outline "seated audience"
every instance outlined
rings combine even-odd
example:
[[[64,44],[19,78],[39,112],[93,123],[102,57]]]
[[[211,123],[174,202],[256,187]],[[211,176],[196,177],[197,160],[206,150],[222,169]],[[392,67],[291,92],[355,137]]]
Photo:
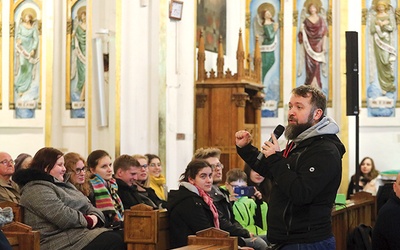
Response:
[[[180,185],[178,190],[171,190],[169,194],[167,207],[169,214],[170,236],[170,244],[171,248],[176,248],[184,246],[188,244],[188,235],[195,235],[198,231],[212,227],[219,228],[218,212],[209,195],[207,192],[211,191],[212,181],[212,168],[206,161],[200,160],[193,160],[188,165],[185,171],[180,178]]]
[[[106,220],[106,227],[119,228],[123,228],[123,216],[124,208],[121,200],[117,193],[118,189],[118,186],[115,179],[113,177],[113,173],[111,157],[106,151],[102,150],[95,150],[89,154],[87,160],[87,164],[91,172],[90,181],[92,185],[94,196],[92,200],[91,199],[92,204],[102,211],[105,216]]]
[[[147,154],[145,155],[148,159],[149,181],[149,187],[151,187],[156,193],[156,194],[160,199],[165,200],[167,199],[167,193],[166,180],[163,174],[162,173],[162,169],[161,160],[158,155],[151,154]]]
[[[205,160],[212,166],[213,170],[213,184],[210,192],[209,193],[219,213],[219,218],[220,228],[225,231],[229,232],[231,236],[238,236],[238,240],[239,246],[244,247],[249,247],[253,248],[257,250],[266,249],[268,245],[265,240],[259,237],[254,235],[240,225],[240,223],[236,221],[234,217],[232,205],[230,202],[230,196],[228,191],[223,189],[218,186],[222,181],[222,172],[223,166],[219,159],[220,159],[221,151],[217,148],[200,148],[194,153],[193,159],[201,159]]]
[[[251,169],[251,167],[246,163],[244,167],[244,171],[246,174],[248,178],[247,183],[248,186],[255,186],[257,190],[261,192],[263,201],[267,203],[269,202],[272,187],[272,183],[270,178],[266,178],[261,175],[255,171]]]
[[[247,176],[245,172],[237,168],[229,170],[226,174],[226,188],[230,193],[231,197],[234,196],[235,200],[233,204],[233,212],[236,220],[245,228],[250,232],[254,234],[259,236],[266,241],[267,241],[266,235],[267,231],[266,218],[268,207],[266,203],[262,199],[262,195],[253,185],[254,191],[254,196],[241,196],[235,193],[234,190],[235,187],[247,187]]]
[[[140,169],[138,173],[137,179],[133,183],[136,187],[141,198],[144,203],[151,206],[155,209],[162,208],[166,208],[166,201],[159,198],[151,187],[149,187],[149,181],[148,166],[147,164],[148,160],[146,156],[137,154],[138,155],[133,155],[133,159],[134,158],[138,161],[140,165]]]
[[[378,179],[379,173],[376,169],[373,159],[369,157],[364,157],[366,158],[363,158],[359,166],[360,173],[358,185],[359,185],[359,191],[363,191],[371,193],[375,196],[381,183],[380,179],[379,181]],[[350,199],[350,195],[355,193],[356,191],[356,175],[352,175],[348,188],[347,197],[347,199]]]
[[[32,229],[40,232],[40,243],[41,249],[47,249],[56,250],[61,249],[106,250],[113,249],[118,250],[127,248],[123,241],[123,236],[120,232],[107,229],[103,227],[105,220],[104,216],[101,211],[94,207],[84,195],[80,192],[69,182],[64,182],[65,167],[63,153],[55,148],[46,147],[39,150],[35,155],[32,160],[30,168],[20,170],[14,174],[14,179],[21,187],[21,204],[24,208],[24,222],[33,228]]]
[[[393,184],[393,191],[394,191],[388,201],[383,205],[379,211],[375,225],[373,229],[372,238],[372,250],[395,250],[400,249],[400,239],[399,235],[400,229],[400,172],[397,176],[396,180]]]
[[[20,153],[15,160],[15,171],[18,171],[20,169],[24,169],[28,168],[30,163],[32,160],[32,156],[28,154],[24,153]]]
[[[71,182],[74,186],[86,196],[92,199],[94,198],[93,190],[90,182],[86,175],[87,171],[86,163],[84,157],[74,152],[70,152],[64,155],[66,171],[66,180]]]
[[[14,164],[14,162],[9,154],[5,152],[0,152],[0,201],[9,201],[17,203],[19,203],[20,199],[19,187],[18,186],[11,178],[15,171]]]

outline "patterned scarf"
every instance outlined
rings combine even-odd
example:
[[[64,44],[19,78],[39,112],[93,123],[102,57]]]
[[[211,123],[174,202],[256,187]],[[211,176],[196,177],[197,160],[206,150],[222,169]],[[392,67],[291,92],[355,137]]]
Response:
[[[94,173],[94,176],[90,180],[94,190],[94,194],[96,202],[96,207],[103,212],[108,211],[115,211],[116,213],[114,220],[119,221],[123,221],[123,215],[124,209],[122,205],[122,202],[120,198],[117,193],[118,185],[113,177],[110,181],[106,181],[98,175]]]
[[[199,192],[199,196],[203,198],[204,202],[209,206],[211,211],[212,211],[214,219],[214,226],[219,229],[218,211],[215,206],[212,199],[209,194],[208,194],[202,189],[195,185],[195,186]]]

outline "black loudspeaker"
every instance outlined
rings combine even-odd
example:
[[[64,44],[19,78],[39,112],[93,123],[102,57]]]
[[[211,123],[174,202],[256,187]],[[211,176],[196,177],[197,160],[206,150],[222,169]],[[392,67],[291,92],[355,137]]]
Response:
[[[347,116],[354,116],[359,114],[359,88],[358,53],[358,33],[354,31],[346,31],[346,91],[346,112]]]

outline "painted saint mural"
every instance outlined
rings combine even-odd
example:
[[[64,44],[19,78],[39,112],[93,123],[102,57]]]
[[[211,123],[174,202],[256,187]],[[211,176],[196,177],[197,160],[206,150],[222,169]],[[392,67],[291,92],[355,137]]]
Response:
[[[304,85],[311,85],[320,88],[328,97],[329,87],[329,38],[328,40],[329,31],[326,17],[329,5],[329,1],[313,0],[298,0],[297,5],[299,12],[297,40],[297,56],[296,60],[297,64],[296,79],[296,86]]]
[[[86,74],[86,5],[86,1],[79,1],[72,7],[73,23],[73,27],[71,39],[71,56],[70,65],[71,71],[70,84],[71,112],[71,118],[85,118],[85,96]]]
[[[37,107],[39,97],[40,75],[40,42],[38,26],[38,19],[40,15],[39,9],[32,1],[18,6],[15,11],[15,22],[16,26],[14,49],[14,92],[15,102],[16,118],[35,118],[35,110]]]
[[[397,82],[398,77],[396,68],[398,64],[397,59],[397,28],[395,18],[396,1],[387,0],[370,0],[366,2],[368,11],[366,25],[365,39],[366,45],[365,57],[367,61],[367,69],[365,73],[366,85],[366,92],[368,115],[370,117],[394,117],[397,95],[396,91],[398,87]]]
[[[262,106],[262,117],[278,117],[278,105],[281,99],[280,70],[280,48],[281,44],[280,37],[280,30],[278,16],[281,8],[280,1],[275,1],[271,0],[267,1],[263,0],[253,0],[250,4],[250,18],[251,22],[250,29],[250,52],[252,57],[254,56],[255,42],[257,36],[259,41],[262,61],[262,68],[261,81],[265,88],[265,101]]]

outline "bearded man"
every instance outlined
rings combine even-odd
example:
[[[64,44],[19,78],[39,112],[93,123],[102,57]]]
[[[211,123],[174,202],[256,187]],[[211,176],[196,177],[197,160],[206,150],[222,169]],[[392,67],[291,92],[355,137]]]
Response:
[[[273,133],[271,137],[273,142],[267,141],[262,145],[261,153],[266,156],[258,160],[259,149],[251,145],[252,137],[247,131],[238,131],[235,135],[237,152],[253,169],[261,175],[272,180],[273,185],[270,200],[267,220],[268,228],[268,239],[272,244],[282,245],[280,250],[305,249],[325,249],[334,250],[336,246],[335,239],[332,232],[331,213],[339,185],[341,181],[342,165],[342,157],[345,152],[345,147],[336,135],[340,130],[334,120],[325,116],[326,98],[320,90],[309,85],[302,85],[292,90],[292,94],[289,102],[288,119],[285,136],[288,140],[287,147],[281,152],[277,139]]]

